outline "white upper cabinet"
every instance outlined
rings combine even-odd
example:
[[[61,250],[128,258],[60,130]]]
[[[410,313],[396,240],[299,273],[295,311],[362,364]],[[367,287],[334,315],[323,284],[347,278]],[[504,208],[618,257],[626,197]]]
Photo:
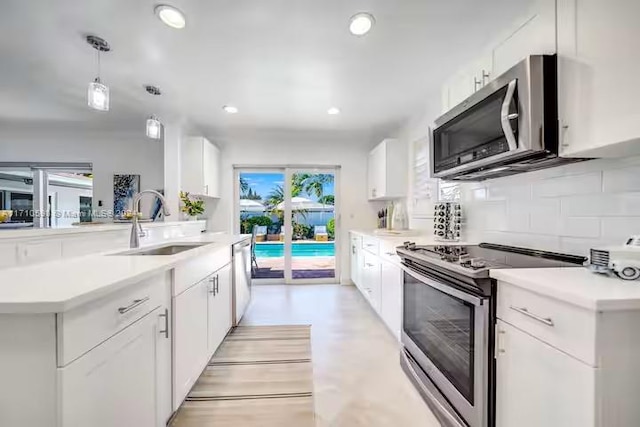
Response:
[[[182,184],[182,190],[190,193],[196,195],[218,198],[220,195],[220,151],[215,145],[203,137],[190,137],[183,140],[181,164]]]
[[[561,131],[560,140],[562,157],[618,157],[640,154],[640,85],[638,81],[640,74],[640,57],[637,46],[640,35],[640,2],[631,0],[558,0],[559,111]]]
[[[556,0],[537,0],[529,12],[521,19],[516,21],[513,31],[501,42],[496,45],[493,50],[493,77],[497,77],[530,55],[551,54],[557,53],[556,36]]]
[[[493,74],[492,67],[492,56],[488,54],[478,57],[477,59],[454,75],[443,87],[443,113],[448,111],[465,100],[478,90],[485,86],[491,79]]]
[[[394,139],[385,139],[369,153],[368,162],[368,200],[383,200],[397,198],[406,197],[407,179],[408,155],[405,144],[398,140]]]
[[[442,89],[442,109],[444,113],[450,110],[522,60],[531,55],[546,54],[555,54],[557,49],[556,44],[556,0],[536,0],[530,9],[519,18],[512,22],[506,23],[502,29],[502,35],[475,58],[453,75],[444,85]]]

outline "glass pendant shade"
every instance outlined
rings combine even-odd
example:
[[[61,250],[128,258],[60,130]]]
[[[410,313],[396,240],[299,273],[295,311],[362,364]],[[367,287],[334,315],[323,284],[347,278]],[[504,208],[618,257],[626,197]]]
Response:
[[[162,123],[154,116],[152,116],[146,120],[146,136],[153,139],[160,139],[161,137]]]
[[[99,78],[96,78],[94,82],[89,83],[88,90],[88,105],[92,108],[101,111],[109,111],[109,88],[105,85],[101,83]]]

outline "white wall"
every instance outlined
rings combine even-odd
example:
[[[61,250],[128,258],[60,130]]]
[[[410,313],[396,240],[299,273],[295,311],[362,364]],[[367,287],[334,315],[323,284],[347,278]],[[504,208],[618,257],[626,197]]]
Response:
[[[340,186],[336,189],[339,197],[341,220],[340,226],[341,276],[344,282],[349,276],[349,245],[348,230],[353,229],[373,229],[376,225],[376,206],[367,201],[367,155],[373,143],[364,138],[340,136],[336,137],[315,135],[311,132],[308,136],[298,135],[245,136],[227,140],[221,147],[222,166],[221,177],[221,199],[207,204],[210,230],[233,232],[234,206],[233,165],[251,165],[255,166],[276,165],[282,166],[289,165],[341,166],[340,177]]]
[[[93,162],[94,183],[93,198],[94,210],[113,210],[113,174],[141,174],[141,189],[160,189],[164,187],[163,168],[163,147],[162,142],[146,138],[143,132],[134,133],[99,131],[91,131],[84,128],[36,126],[11,126],[3,125],[0,129],[0,161],[19,162]],[[102,206],[97,205],[101,199]],[[145,213],[147,209],[143,206]]]

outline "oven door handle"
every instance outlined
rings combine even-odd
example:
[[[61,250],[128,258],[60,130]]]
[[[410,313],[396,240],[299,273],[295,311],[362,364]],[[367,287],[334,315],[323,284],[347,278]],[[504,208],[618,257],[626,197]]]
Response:
[[[517,143],[513,129],[511,125],[510,121],[518,118],[518,113],[510,114],[509,111],[511,103],[514,97],[517,82],[516,78],[508,84],[507,92],[502,105],[501,116],[501,125],[510,151],[514,151],[517,150]]]
[[[476,306],[480,306],[483,305],[484,299],[465,292],[460,291],[450,286],[432,279],[424,275],[418,273],[405,266],[404,271],[424,284],[432,287],[444,293],[470,303]]]

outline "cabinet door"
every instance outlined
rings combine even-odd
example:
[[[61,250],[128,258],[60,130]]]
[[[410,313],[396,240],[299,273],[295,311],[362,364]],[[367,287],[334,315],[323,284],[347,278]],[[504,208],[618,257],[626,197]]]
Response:
[[[18,264],[17,251],[17,245],[13,243],[2,243],[0,246],[0,269],[5,268],[13,267]]]
[[[203,167],[204,165],[203,159],[204,153],[203,148],[204,138],[200,137],[189,137],[184,140],[182,144],[181,159],[181,186],[183,191],[195,194],[203,194],[205,190],[204,173]]]
[[[358,254],[360,246],[360,238],[356,237],[351,238],[350,260],[351,272],[350,270],[351,278],[352,282],[357,285],[359,282],[358,275],[359,271]]]
[[[380,300],[380,311],[382,319],[398,340],[400,340],[402,321],[402,270],[397,266],[389,262],[381,261]]]
[[[203,179],[204,185],[203,194],[212,197],[219,197],[219,184],[220,162],[220,153],[218,148],[208,140],[204,139],[203,142],[203,152],[202,156],[203,164]]]
[[[174,370],[174,390],[173,409],[177,410],[204,368],[209,361],[208,340],[208,283],[204,281],[193,286],[174,298]]]
[[[536,0],[529,13],[518,22],[518,27],[501,43],[493,49],[493,70],[496,77],[505,72],[522,60],[531,55],[547,54],[551,55],[556,53],[556,0]]]
[[[91,426],[96,427],[131,426],[148,427],[164,425],[165,421],[157,420],[156,395],[156,343],[158,339],[157,316],[160,309],[156,310],[125,329],[67,366],[59,369],[61,397],[61,426],[66,427]]]
[[[377,256],[364,252],[364,278],[362,287],[365,295],[376,312],[380,313],[380,262]]]
[[[156,378],[156,388],[157,410],[159,425],[165,426],[173,412],[172,407],[172,371],[171,358],[172,354],[171,339],[172,334],[171,327],[171,308],[163,306],[156,311],[156,315],[158,338],[156,344],[156,363],[157,367]]]
[[[208,351],[211,356],[222,342],[232,325],[231,314],[231,279],[231,265],[229,264],[212,275],[213,280],[209,282],[209,298],[208,321]]]
[[[498,319],[497,330],[497,366],[496,427],[539,427],[543,426],[586,427],[595,426],[595,369],[548,345],[526,333]]]
[[[374,199],[382,197],[386,194],[386,143],[382,143],[377,146],[369,153],[368,162],[368,199]]]
[[[640,154],[640,106],[638,102],[640,91],[638,80],[640,73],[640,57],[637,50],[637,43],[631,42],[640,39],[640,26],[637,21],[640,14],[640,2],[624,0],[558,0],[558,27],[559,111],[561,130],[561,155],[569,157],[613,157]]]

